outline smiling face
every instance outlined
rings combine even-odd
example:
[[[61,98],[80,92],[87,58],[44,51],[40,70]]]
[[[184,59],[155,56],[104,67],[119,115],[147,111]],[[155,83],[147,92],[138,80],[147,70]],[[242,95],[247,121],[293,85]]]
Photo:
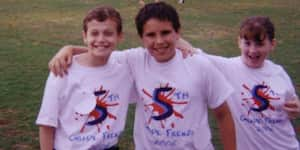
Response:
[[[272,52],[275,47],[276,43],[275,39],[272,40],[272,41],[267,38],[266,38],[260,42],[257,42],[253,40],[247,40],[243,38],[239,38],[238,40],[238,44],[241,51],[241,57],[244,64],[251,68],[258,68],[262,67],[265,60],[269,54],[271,52]]]
[[[89,54],[94,57],[104,58],[108,58],[113,50],[114,50],[118,43],[121,39],[121,33],[118,33],[117,28],[117,23],[114,21],[110,19],[106,19],[105,21],[100,22],[94,19],[87,23],[87,30],[83,31],[83,35],[84,43],[88,46],[89,50]]]
[[[158,62],[165,62],[171,60],[176,53],[175,48],[175,44],[179,38],[180,22],[178,14],[175,8],[168,4],[163,2],[158,2],[156,3],[150,3],[146,4],[143,8],[141,8],[136,16],[135,21],[137,31],[143,43],[143,45],[155,59]]]
[[[148,49],[149,53],[154,57],[156,61],[160,62],[164,62],[168,61],[173,58],[176,52],[175,51],[175,44],[176,42],[179,38],[179,33],[176,32],[173,27],[171,22],[169,21],[163,21],[153,18],[151,19],[150,19],[144,24],[143,28],[143,32],[141,37],[144,47]]]
[[[265,60],[269,54],[269,53],[273,51],[276,45],[275,34],[275,29],[273,24],[269,18],[264,16],[252,16],[247,18],[241,23],[241,24],[239,33],[238,44],[241,51],[241,57],[244,64],[251,68],[259,68],[263,66]]]

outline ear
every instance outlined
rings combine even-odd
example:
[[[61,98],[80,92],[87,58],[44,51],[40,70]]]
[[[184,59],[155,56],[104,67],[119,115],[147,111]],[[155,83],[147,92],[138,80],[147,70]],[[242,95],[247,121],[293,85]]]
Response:
[[[176,40],[179,40],[181,37],[181,29],[178,29],[177,33],[176,31]]]
[[[124,37],[124,36],[123,32],[122,32],[118,34],[118,40],[117,38],[118,41],[117,42],[119,43],[123,41]]]
[[[88,45],[87,44],[87,36],[85,31],[82,31],[82,36],[84,44]]]
[[[241,49],[241,39],[239,35],[237,38],[237,40],[238,48]]]
[[[277,44],[277,40],[274,38],[271,42],[271,47],[272,45],[271,51],[274,51],[275,47],[276,49]]]

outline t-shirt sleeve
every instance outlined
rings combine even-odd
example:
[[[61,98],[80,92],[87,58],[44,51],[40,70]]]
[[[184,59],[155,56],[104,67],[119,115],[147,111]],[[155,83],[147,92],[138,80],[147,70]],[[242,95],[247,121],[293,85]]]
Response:
[[[137,90],[134,82],[133,85],[131,88],[130,92],[129,103],[132,104],[136,103],[138,99],[138,95]]]
[[[123,63],[125,63],[127,64],[134,79],[135,79],[136,66],[139,65],[140,61],[140,57],[143,57],[144,51],[142,47],[136,47],[138,48],[133,48],[120,51],[114,51],[114,57],[118,59],[117,60]]]
[[[121,50],[117,50],[113,51],[113,52],[110,57],[115,59],[120,63],[127,63],[127,58],[126,57],[127,53],[126,55],[127,50],[119,51]]]
[[[288,100],[292,100],[296,98],[297,98],[297,96],[294,85],[293,84],[291,79],[285,70],[281,67],[282,73],[281,71],[281,75],[286,83],[288,87],[288,90],[286,96],[285,94],[285,99]]]
[[[42,100],[41,108],[40,109],[36,122],[37,125],[44,125],[48,126],[57,127],[58,122],[59,106],[59,101],[62,97],[63,87],[65,84],[65,77],[63,78],[59,77],[55,77],[53,73],[50,73],[46,82],[44,93]]]
[[[227,72],[228,68],[227,66],[229,65],[227,64],[229,59],[221,56],[212,55],[206,54],[207,57],[211,62],[219,71],[223,73],[226,72]]]
[[[136,70],[135,69],[137,64],[138,66],[139,57],[141,57],[143,51],[141,47],[137,47],[139,48],[134,48],[128,49],[121,51],[115,51],[114,54],[117,59],[123,63],[126,63],[130,72],[130,79],[133,80],[133,86],[131,86],[129,101],[129,103],[136,103],[137,99],[138,99],[138,95],[137,90],[135,84],[135,79],[136,81],[135,74]]]
[[[233,88],[232,87],[225,79],[222,73],[211,64],[206,66],[208,67],[207,71],[208,70],[206,78],[206,87],[207,87],[204,92],[207,94],[208,106],[212,109],[216,108],[225,102],[225,100],[228,100],[233,92]]]

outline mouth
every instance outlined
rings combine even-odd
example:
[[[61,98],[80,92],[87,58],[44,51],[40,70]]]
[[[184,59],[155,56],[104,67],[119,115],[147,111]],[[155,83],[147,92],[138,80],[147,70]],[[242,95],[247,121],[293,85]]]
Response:
[[[153,50],[158,53],[163,53],[167,51],[169,47],[167,46],[164,46],[160,47],[154,47]]]
[[[248,59],[249,59],[253,61],[255,61],[259,60],[261,56],[257,54],[250,54],[252,55],[249,54],[247,55]]]
[[[108,49],[110,47],[109,44],[93,44],[91,45],[93,49],[102,50]]]

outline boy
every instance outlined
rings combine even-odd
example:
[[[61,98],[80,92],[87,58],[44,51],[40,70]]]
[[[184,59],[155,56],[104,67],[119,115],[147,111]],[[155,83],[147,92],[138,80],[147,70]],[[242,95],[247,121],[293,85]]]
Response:
[[[96,7],[88,12],[83,21],[83,39],[88,48],[88,52],[77,56],[72,57],[73,62],[69,70],[70,74],[61,78],[55,77],[51,72],[47,81],[41,108],[36,122],[40,127],[40,145],[42,150],[50,150],[54,149],[58,150],[77,149],[113,150],[118,149],[116,146],[118,139],[124,128],[128,105],[131,91],[133,91],[133,81],[129,72],[128,65],[119,63],[111,53],[122,38],[122,21],[119,13],[114,9],[110,7]],[[126,85],[121,87],[119,83]]]
[[[220,74],[205,57],[199,55],[183,59],[179,51],[175,49],[175,45],[180,36],[180,24],[178,15],[175,9],[171,6],[163,2],[147,4],[140,10],[136,17],[136,27],[139,35],[145,48],[140,47],[123,52],[120,52],[127,60],[134,78],[140,99],[137,101],[134,128],[134,135],[135,145],[137,150],[154,150],[158,149],[175,150],[189,149],[194,150],[208,150],[213,149],[211,142],[211,135],[208,123],[208,112],[207,107],[211,108],[216,116],[225,150],[235,150],[235,136],[233,122],[226,100],[232,92],[231,88]],[[55,65],[58,61],[50,63],[50,66],[61,66]],[[190,78],[188,81],[184,77]]]
[[[149,150],[160,149],[213,149],[210,139],[211,137],[207,117],[207,106],[213,109],[220,127],[223,144],[225,149],[235,149],[235,143],[234,130],[229,110],[225,101],[231,92],[230,87],[219,73],[204,57],[190,57],[184,60],[175,48],[175,45],[180,36],[180,24],[178,15],[175,9],[166,3],[161,2],[149,4],[140,10],[135,20],[138,33],[145,48],[140,48],[129,50],[133,52],[128,52],[128,61],[131,67],[139,94],[142,99],[137,102],[135,118],[134,134],[136,149],[140,150],[145,149]],[[184,77],[190,78],[186,81]]]
[[[275,64],[269,60],[267,60],[267,56],[274,50],[276,45],[275,34],[275,29],[273,24],[268,17],[260,16],[253,16],[246,19],[241,23],[238,40],[238,44],[241,51],[241,56],[232,58],[228,58],[213,56],[209,56],[211,61],[217,66],[234,88],[235,92],[228,103],[232,113],[235,123],[237,138],[237,149],[242,150],[247,150],[260,149],[271,150],[278,149],[299,150],[299,144],[289,118],[295,119],[300,114],[300,104],[291,81],[288,75],[280,65]]]

